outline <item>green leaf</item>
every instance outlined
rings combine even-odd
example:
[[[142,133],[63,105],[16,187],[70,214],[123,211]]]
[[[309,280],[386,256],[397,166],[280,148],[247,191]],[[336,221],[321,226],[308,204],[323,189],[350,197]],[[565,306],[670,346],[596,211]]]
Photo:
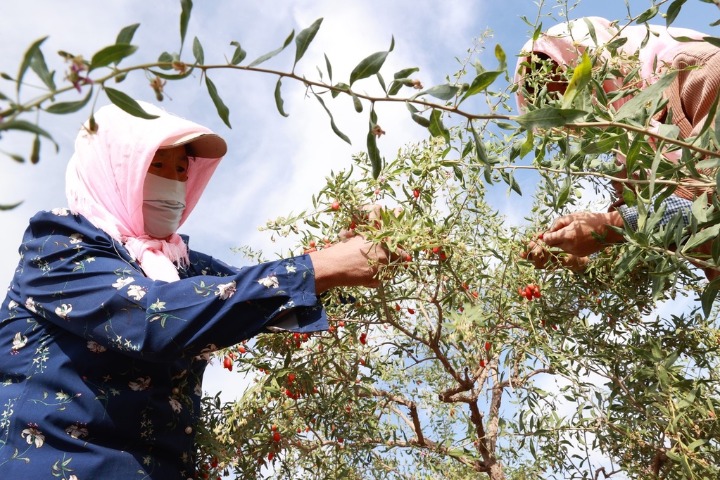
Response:
[[[40,157],[40,150],[41,144],[39,135],[35,135],[33,142],[32,147],[30,158],[31,164],[38,164]]]
[[[686,0],[674,0],[670,5],[667,10],[666,17],[666,26],[669,27],[675,20]]]
[[[705,317],[709,316],[711,312],[720,287],[720,279],[716,279],[709,283],[701,295],[701,304]]]
[[[261,56],[252,62],[247,66],[253,67],[258,65],[262,63],[275,56],[286,48],[294,38],[294,29],[286,39],[282,46],[272,51]]]
[[[334,85],[335,90],[334,88],[331,93],[332,97],[335,98],[341,93],[339,92],[346,92],[346,93],[350,91],[350,87],[346,84],[341,82]]]
[[[46,36],[35,41],[28,49],[25,53],[24,57],[19,70],[16,82],[17,87],[16,88],[17,93],[19,94],[23,78],[33,59],[39,50],[41,45],[48,37]]]
[[[215,85],[206,74],[205,80],[208,92],[216,108],[218,115],[229,128],[232,128],[229,119],[229,110],[219,95],[217,89]]]
[[[559,127],[572,123],[585,117],[588,113],[583,110],[567,109],[561,109],[554,107],[547,107],[532,111],[517,117],[515,119],[520,125],[527,129],[538,128],[550,128]]]
[[[717,236],[720,232],[720,224],[716,224],[704,229],[697,233],[691,236],[682,248],[682,252],[686,253],[696,247],[701,245],[707,241]]]
[[[137,46],[126,44],[116,44],[104,48],[94,54],[90,62],[89,70],[92,70],[110,65],[110,64],[117,63],[124,58],[133,54],[137,50]]]
[[[519,155],[521,159],[526,156],[529,152],[533,150],[534,142],[534,136],[532,130],[528,130],[526,141],[522,143]]]
[[[500,44],[496,44],[494,51],[495,56],[497,59],[499,63],[499,65],[498,69],[502,71],[504,71],[507,67],[507,62],[506,55]]]
[[[501,171],[501,176],[505,182],[509,185],[510,189],[522,196],[522,193],[520,189],[519,185],[515,179],[512,172],[507,172]]]
[[[312,42],[320,27],[323,19],[319,18],[309,27],[301,31],[297,36],[295,40],[296,46],[296,53],[293,68],[304,55],[311,42]]]
[[[197,64],[204,65],[204,51],[202,46],[198,38],[194,36],[193,45],[193,54],[195,58]]]
[[[193,5],[192,0],[180,0],[181,7],[180,24],[180,37],[181,43],[180,52],[182,52],[182,47],[184,44],[185,39]]]
[[[429,95],[442,100],[450,100],[456,96],[460,89],[459,87],[447,84],[442,84],[431,87],[417,94],[416,96]]]
[[[57,150],[60,148],[49,133],[37,125],[24,120],[15,120],[11,120],[0,122],[0,131],[5,131],[16,130],[28,132],[36,134],[46,138],[53,142]]]
[[[372,168],[372,176],[376,179],[378,178],[382,169],[382,159],[377,144],[377,138],[373,131],[374,128],[377,124],[377,117],[373,108],[370,113],[369,130],[367,136],[367,144],[368,156],[370,160]]]
[[[276,105],[280,114],[285,117],[288,117],[288,114],[284,110],[284,102],[281,95],[281,90],[282,76],[277,81],[274,94]]]
[[[416,123],[421,126],[425,128],[429,128],[430,124],[430,120],[417,113],[411,113],[411,119]]]
[[[485,165],[489,165],[489,161],[483,144],[482,139],[475,129],[471,123],[470,129],[473,136],[475,147],[476,155],[479,162]]]
[[[645,23],[653,18],[657,15],[659,8],[655,5],[654,5],[645,11],[636,19],[636,23],[639,24]]]
[[[247,54],[245,50],[243,50],[239,42],[233,41],[229,44],[236,47],[235,51],[232,58],[231,63],[233,65],[237,65],[242,62],[245,58]]]
[[[708,207],[707,198],[707,192],[703,192],[693,203],[691,209],[693,215],[699,223],[703,223],[707,221],[707,205]]]
[[[138,102],[125,93],[121,91],[104,86],[104,90],[111,102],[129,114],[140,118],[149,119],[154,119],[159,117],[153,114],[150,114],[143,109]]]
[[[586,17],[583,18],[585,24],[588,29],[588,31],[595,46],[599,46],[597,38],[596,30],[594,25],[590,19]]]
[[[324,54],[325,61],[328,74],[329,83],[332,84],[332,66],[326,54]]]
[[[148,71],[161,78],[169,80],[178,80],[183,79],[191,75],[194,70],[194,67],[190,67],[183,73],[173,74],[169,74],[154,70],[148,68]]]
[[[4,211],[11,210],[17,207],[23,203],[21,200],[20,202],[13,204],[0,204],[0,211]]]
[[[400,81],[393,81],[390,86],[390,87],[387,92],[388,97],[389,96],[393,96],[397,94],[400,90],[404,84],[404,82]]]
[[[610,152],[617,142],[623,138],[624,134],[616,134],[590,140],[586,143],[583,143],[582,150],[584,154],[598,154]]]
[[[442,112],[434,108],[431,113],[430,120],[430,125],[427,127],[433,137],[443,137],[448,144],[450,140],[449,132],[443,124],[442,121]]]
[[[376,136],[370,131],[367,136],[367,144],[368,156],[370,160],[372,168],[372,174],[373,178],[377,179],[378,178],[382,168],[382,162],[379,150],[377,146]]]
[[[42,52],[38,47],[31,59],[30,67],[47,87],[52,91],[56,91],[56,86],[54,80],[54,72],[49,71]]]
[[[329,115],[331,123],[331,127],[334,133],[343,140],[349,144],[351,144],[350,139],[343,133],[339,130],[334,121],[332,114],[325,104],[321,97],[317,94],[314,93],[314,96],[325,110],[328,115]]]
[[[622,120],[626,118],[632,118],[640,112],[642,112],[647,103],[655,103],[658,99],[662,97],[662,93],[667,89],[674,80],[678,72],[672,72],[663,76],[656,82],[643,90],[622,106],[618,111],[615,116],[616,121]]]
[[[703,41],[704,41],[713,45],[720,48],[720,38],[716,37],[707,36],[703,37]]]
[[[62,102],[54,103],[44,109],[49,113],[56,114],[66,114],[75,112],[83,108],[89,101],[92,95],[92,87],[85,97],[85,98],[79,101],[71,102]]]
[[[563,96],[562,103],[562,108],[567,109],[571,107],[573,101],[579,92],[588,85],[592,76],[592,64],[588,55],[587,51],[584,51],[579,64],[575,68],[571,79]]]
[[[158,63],[162,63],[171,64],[175,61],[175,57],[169,53],[167,52],[162,52],[158,58]],[[165,69],[163,70],[168,70],[172,69],[172,65],[164,65],[159,68]]]
[[[382,75],[378,72],[376,75],[379,83],[384,93],[387,95],[387,88]]]
[[[496,79],[504,71],[485,71],[476,76],[470,86],[461,99],[459,103],[463,101],[467,98],[487,89]]]
[[[130,44],[135,33],[140,24],[136,23],[125,27],[120,31],[116,38],[116,44]]]
[[[388,52],[384,51],[385,52],[377,52],[363,59],[352,71],[350,77],[350,85],[352,85],[355,81],[369,77],[378,73],[387,58]]]
[[[356,94],[351,91],[350,94],[352,98],[354,107],[357,113],[361,113],[363,110],[363,106],[360,99],[358,98]]]
[[[395,73],[393,78],[396,80],[401,79],[407,78],[414,73],[418,72],[420,68],[414,67],[409,68],[403,69]]]

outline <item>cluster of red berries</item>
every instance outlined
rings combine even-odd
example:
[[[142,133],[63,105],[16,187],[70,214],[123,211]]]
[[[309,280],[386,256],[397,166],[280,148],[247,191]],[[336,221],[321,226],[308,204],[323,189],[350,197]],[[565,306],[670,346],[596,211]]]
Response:
[[[523,288],[524,287],[518,287],[518,292],[520,296],[525,298],[530,301],[536,298],[540,298],[541,296],[540,287],[536,284],[529,284]]]
[[[306,333],[300,334],[302,333],[294,332],[292,339],[288,338],[284,341],[286,345],[294,345],[297,349],[301,348],[302,344],[310,340],[310,335]]]
[[[223,358],[223,367],[231,371],[233,370],[233,366],[235,357],[234,353],[231,352]]]
[[[273,442],[278,443],[281,439],[281,435],[277,428],[277,426],[273,424],[271,427],[272,434],[272,438]]]

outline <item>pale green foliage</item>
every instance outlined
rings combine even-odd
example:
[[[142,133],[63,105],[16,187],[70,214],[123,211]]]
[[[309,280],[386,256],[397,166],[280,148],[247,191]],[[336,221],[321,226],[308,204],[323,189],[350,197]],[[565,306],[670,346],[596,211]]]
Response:
[[[717,475],[719,425],[714,416],[718,408],[718,333],[716,316],[707,318],[694,311],[666,318],[650,313],[659,300],[698,295],[694,275],[678,263],[659,294],[652,290],[653,253],[642,252],[634,268],[618,278],[614,272],[628,245],[601,253],[583,275],[564,270],[536,271],[519,258],[526,235],[507,227],[504,220],[485,200],[484,173],[472,156],[461,156],[439,139],[411,147],[385,166],[377,180],[368,175],[365,158],[356,158],[354,170],[337,172],[314,200],[315,211],[269,224],[277,232],[295,232],[305,248],[333,248],[322,240],[353,224],[356,232],[411,254],[412,261],[398,260],[379,292],[351,289],[331,292],[325,299],[334,331],[306,339],[280,334],[260,336],[234,364],[243,375],[266,371],[242,399],[225,406],[207,404],[208,427],[216,433],[203,439],[208,457],[217,456],[222,466],[248,479],[259,475],[261,464],[270,464],[281,478],[475,478],[495,464],[498,478],[592,478],[601,459],[608,474],[612,465],[634,478],[650,476],[654,470],[668,478],[684,478],[686,469],[701,478]],[[389,206],[381,226],[363,223],[360,205],[377,202]],[[542,296],[529,301],[518,294],[518,287],[538,283]],[[280,442],[272,441],[271,425],[283,433]],[[336,200],[342,207],[336,211],[329,207]]]
[[[327,56],[318,80],[295,71],[322,21],[288,35],[278,48],[243,65],[248,54],[236,40],[227,65],[205,65],[201,38],[192,40],[192,61],[182,55],[193,2],[182,0],[179,53],[161,52],[155,64],[118,66],[136,51],[131,44],[137,24],[122,29],[115,44],[98,50],[88,62],[79,55],[60,52],[69,63],[66,81],[56,85],[38,39],[28,50],[14,79],[14,94],[0,93],[0,133],[16,129],[34,136],[30,160],[37,161],[39,143],[53,138],[33,120],[38,109],[59,115],[81,110],[99,93],[134,115],[145,115],[137,103],[120,90],[106,86],[139,71],[148,76],[159,101],[166,81],[185,81],[194,72],[200,75],[220,118],[229,126],[231,114],[209,75],[257,72],[272,75],[276,108],[285,116],[281,80],[302,82],[330,117],[330,127],[341,139],[349,140],[333,117],[333,97],[349,95],[357,112],[368,115],[367,152],[355,159],[351,170],[342,165],[313,200],[313,211],[269,223],[275,234],[294,234],[299,248],[330,248],[340,230],[349,228],[410,255],[391,265],[380,290],[345,289],[330,292],[322,299],[332,320],[332,332],[308,337],[285,334],[262,335],[233,351],[235,371],[254,381],[243,397],[227,405],[206,397],[199,439],[201,473],[237,472],[240,478],[256,478],[270,465],[276,478],[320,478],[463,479],[610,478],[619,473],[631,478],[719,478],[720,434],[719,331],[715,301],[720,280],[707,284],[689,262],[705,267],[720,266],[720,203],[714,189],[695,203],[688,229],[676,222],[657,228],[658,214],[647,214],[651,200],[657,203],[688,179],[715,188],[719,130],[714,115],[693,144],[677,140],[677,132],[668,124],[650,142],[649,119],[663,106],[660,94],[674,73],[642,92],[635,91],[631,68],[624,94],[636,96],[617,112],[600,85],[631,57],[602,62],[590,54],[566,72],[570,87],[563,97],[547,91],[548,65],[537,64],[525,78],[530,111],[520,116],[510,115],[515,86],[508,87],[507,55],[499,45],[493,49],[498,67],[480,65],[472,48],[464,66],[443,84],[423,87],[413,78],[416,68],[384,73],[384,63],[395,43],[360,60],[348,79],[335,80]],[[528,238],[558,215],[581,206],[581,188],[589,185],[608,199],[609,181],[619,170],[612,158],[624,154],[631,179],[621,187],[623,199],[641,210],[639,231],[623,230],[626,242],[599,252],[582,275],[561,268],[539,271],[520,258]],[[384,162],[376,140],[382,131],[374,104],[404,98],[411,120],[428,129],[429,141],[408,147],[395,158]],[[486,199],[499,185],[511,192],[512,200],[530,212],[532,228],[516,232]],[[686,2],[659,0],[633,22],[646,22],[663,14],[670,25]],[[257,68],[295,40],[295,57],[287,71]],[[365,221],[360,206],[378,202],[388,207],[380,225]],[[25,101],[22,87],[31,70],[48,90]],[[386,94],[371,98],[354,85],[376,80]],[[527,170],[541,179],[534,193],[521,189]],[[689,305],[682,313],[666,314],[657,306],[675,301]],[[89,91],[80,102],[61,102],[63,93],[77,89]],[[673,165],[656,153],[662,149],[679,150],[682,161]],[[489,113],[466,111],[469,96],[484,102]],[[517,290],[536,283],[542,295],[529,300]]]

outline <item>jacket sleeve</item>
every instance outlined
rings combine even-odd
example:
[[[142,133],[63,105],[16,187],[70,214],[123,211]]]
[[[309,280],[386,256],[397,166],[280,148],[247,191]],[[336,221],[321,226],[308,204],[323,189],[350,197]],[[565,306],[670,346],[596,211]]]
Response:
[[[12,286],[17,303],[39,317],[63,329],[107,347],[143,357],[161,359],[184,354],[196,355],[204,349],[226,347],[260,333],[268,325],[287,315],[296,317],[300,326],[323,330],[328,323],[314,290],[314,272],[308,255],[243,268],[223,267],[209,257],[193,253],[195,258],[204,258],[209,264],[208,274],[200,274],[169,283],[148,279],[134,264],[123,247],[81,217],[43,212],[32,220],[21,248],[21,263]]]

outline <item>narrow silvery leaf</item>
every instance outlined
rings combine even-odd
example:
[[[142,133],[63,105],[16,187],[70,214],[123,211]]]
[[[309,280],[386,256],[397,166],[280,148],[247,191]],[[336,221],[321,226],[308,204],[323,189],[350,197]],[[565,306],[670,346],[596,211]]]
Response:
[[[92,95],[92,89],[90,89],[84,99],[79,101],[71,102],[62,102],[54,103],[47,107],[44,111],[55,114],[63,114],[72,113],[77,111],[83,108],[89,101]]]
[[[288,117],[288,114],[284,110],[284,102],[281,95],[281,90],[282,78],[278,78],[275,89],[274,94],[276,105],[280,114],[285,117]]]
[[[137,46],[126,44],[116,44],[103,48],[94,54],[91,60],[89,69],[92,70],[110,65],[110,64],[117,63],[124,58],[133,54],[137,50]]]
[[[181,52],[184,42],[193,6],[192,0],[180,0],[181,6],[180,24],[180,28]]]
[[[225,124],[230,128],[232,128],[230,124],[229,117],[229,110],[219,95],[216,87],[207,75],[205,77],[206,86],[209,94],[216,108],[218,114]]]
[[[298,61],[303,57],[318,31],[323,20],[322,18],[319,18],[309,27],[301,31],[297,36],[295,40],[296,44],[296,52],[294,66],[297,65]]]
[[[107,87],[105,87],[104,90],[111,102],[129,114],[140,118],[149,119],[154,119],[158,117],[157,115],[150,114],[143,109],[138,102],[124,92]]]
[[[194,36],[193,45],[193,53],[196,60],[196,63],[201,65],[204,64],[204,51],[202,46],[198,38]]]
[[[19,93],[22,83],[23,78],[33,59],[40,46],[48,37],[46,36],[34,42],[28,49],[25,54],[19,70],[16,82],[17,87],[16,88],[17,92]]]
[[[258,65],[262,63],[275,56],[282,51],[287,47],[294,37],[294,29],[286,39],[283,45],[277,49],[274,50],[261,56],[252,62],[247,66],[253,67]]]

